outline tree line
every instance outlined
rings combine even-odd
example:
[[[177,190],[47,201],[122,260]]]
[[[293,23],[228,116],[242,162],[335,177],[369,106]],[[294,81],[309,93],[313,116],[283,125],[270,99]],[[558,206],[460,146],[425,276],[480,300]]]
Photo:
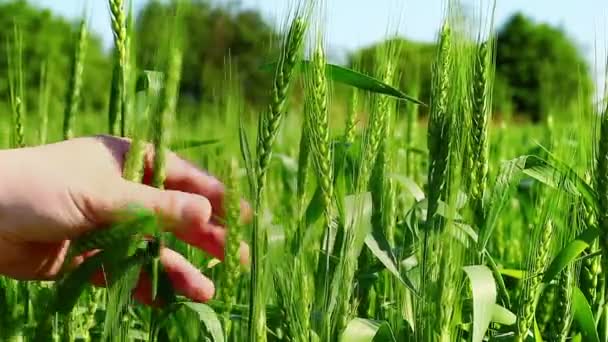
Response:
[[[183,77],[180,88],[182,105],[197,105],[229,96],[224,86],[229,68],[247,102],[253,107],[265,105],[272,75],[259,67],[275,58],[281,35],[267,23],[259,12],[243,9],[238,6],[218,6],[203,0],[193,0],[185,15],[182,35],[184,47]],[[590,71],[575,42],[562,30],[543,23],[537,23],[518,12],[499,28],[497,38],[495,92],[495,112],[509,111],[539,121],[545,112],[558,108],[567,108],[576,102],[582,90],[592,90]],[[47,71],[52,92],[50,111],[61,111],[71,55],[77,40],[78,23],[68,21],[47,10],[38,8],[24,0],[0,2],[0,99],[8,99],[8,79],[7,42],[13,40],[14,26],[18,26],[23,38],[24,84],[27,91],[26,103],[35,108],[42,67]],[[397,86],[405,92],[415,91],[424,102],[429,100],[431,62],[435,51],[435,44],[410,41],[404,38],[394,38],[398,41],[385,41],[350,53],[349,66],[371,73],[378,50],[390,43],[399,45],[399,73],[404,75]],[[135,17],[133,29],[135,34],[134,48],[136,64],[139,69],[153,69],[159,65],[159,43],[168,30],[169,18],[175,9],[167,2],[151,1]],[[103,49],[101,39],[90,33],[84,74],[83,109],[89,112],[104,112],[110,95],[98,90],[110,88],[111,53]]]

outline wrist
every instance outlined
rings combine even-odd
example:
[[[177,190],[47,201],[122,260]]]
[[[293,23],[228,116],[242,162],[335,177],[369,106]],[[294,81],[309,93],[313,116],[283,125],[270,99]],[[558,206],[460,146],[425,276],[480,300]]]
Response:
[[[18,178],[17,176],[23,173],[24,169],[21,150],[13,149],[8,149],[4,150],[0,150],[0,230],[6,229],[8,224],[11,220],[9,218],[11,214],[12,199],[16,198],[21,193],[23,184]]]

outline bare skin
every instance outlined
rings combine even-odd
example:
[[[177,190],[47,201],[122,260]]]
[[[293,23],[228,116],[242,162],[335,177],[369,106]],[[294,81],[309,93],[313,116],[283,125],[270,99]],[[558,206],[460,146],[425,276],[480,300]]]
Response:
[[[55,278],[62,267],[71,240],[87,232],[105,227],[116,220],[116,213],[130,204],[139,204],[158,213],[165,219],[165,228],[185,242],[222,260],[224,251],[225,229],[214,223],[214,217],[220,217],[224,190],[222,183],[172,153],[168,156],[166,190],[158,190],[145,184],[152,177],[153,151],[148,147],[145,160],[144,185],[122,179],[124,159],[130,145],[129,140],[107,136],[99,137],[81,138],[37,147],[0,151],[0,274],[22,280],[50,280]],[[160,258],[176,290],[193,300],[204,302],[213,297],[214,284],[181,255],[163,247]],[[134,297],[149,304],[150,290],[149,282],[141,278]],[[247,220],[250,214],[249,206],[242,204],[243,220]],[[247,259],[247,246],[242,243],[241,258],[244,263]],[[70,261],[75,264],[81,263],[86,255]]]

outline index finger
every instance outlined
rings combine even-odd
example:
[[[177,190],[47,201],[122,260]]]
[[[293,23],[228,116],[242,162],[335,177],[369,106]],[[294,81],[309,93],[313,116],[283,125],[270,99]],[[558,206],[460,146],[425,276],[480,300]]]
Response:
[[[206,197],[210,202],[213,209],[214,216],[224,217],[224,204],[225,188],[224,184],[215,177],[203,171],[189,162],[183,159],[173,152],[167,152],[167,160],[165,185],[166,189],[175,190],[196,194]],[[144,176],[144,183],[152,181],[154,153],[152,148],[145,158],[147,159]],[[251,217],[251,209],[247,202],[241,200],[241,220],[248,221]]]

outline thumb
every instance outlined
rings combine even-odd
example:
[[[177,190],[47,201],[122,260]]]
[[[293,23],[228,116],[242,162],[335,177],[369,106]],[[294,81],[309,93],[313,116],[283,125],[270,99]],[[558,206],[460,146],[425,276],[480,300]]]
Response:
[[[116,194],[117,198],[115,203],[123,208],[127,205],[140,205],[147,209],[151,210],[158,214],[164,220],[165,228],[173,231],[183,229],[195,222],[199,224],[206,224],[210,219],[212,211],[211,205],[208,199],[199,195],[179,191],[158,189],[150,186],[124,180],[120,182],[119,189]]]

